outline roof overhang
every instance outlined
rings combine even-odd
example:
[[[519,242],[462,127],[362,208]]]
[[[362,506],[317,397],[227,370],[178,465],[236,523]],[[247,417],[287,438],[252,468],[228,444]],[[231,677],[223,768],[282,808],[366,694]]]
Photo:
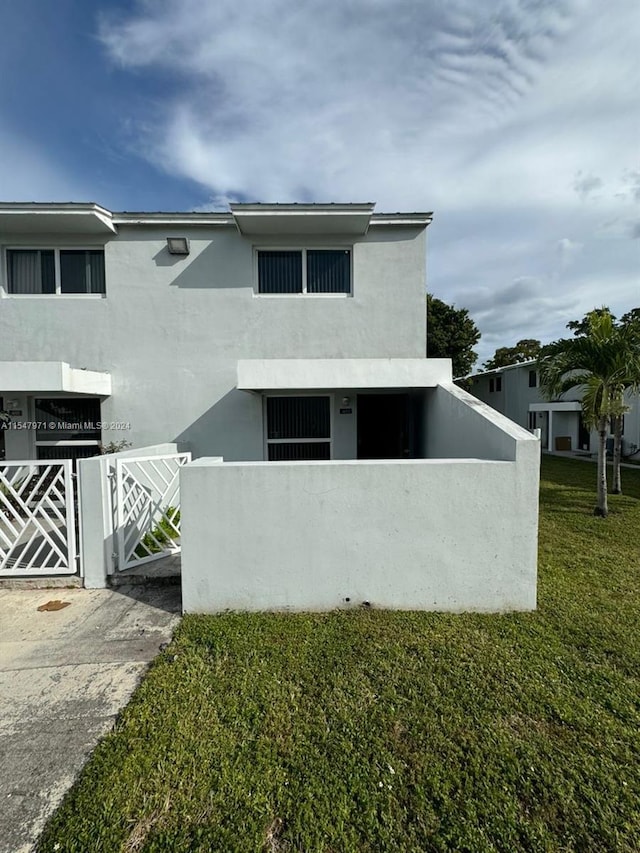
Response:
[[[428,388],[452,381],[451,361],[447,359],[364,359],[285,359],[239,360],[237,367],[237,389],[253,391],[303,390]]]
[[[64,393],[106,396],[111,395],[111,373],[74,368],[65,362],[43,361],[9,361],[0,362],[0,393]]]
[[[111,212],[96,204],[67,203],[63,204],[29,203],[5,203],[0,203],[0,232],[26,234],[57,234],[106,236],[117,233]]]
[[[241,234],[248,236],[289,235],[335,235],[364,236],[368,229],[374,207],[374,203],[355,203],[348,204],[230,204],[231,213]]]
[[[582,410],[582,404],[578,401],[554,401],[556,402],[533,403],[529,404],[529,411],[534,412],[542,412],[546,411],[557,412],[578,412]]]
[[[491,369],[470,374],[466,377],[459,377],[461,378],[474,379],[481,378],[485,376],[493,376],[502,374],[503,372],[519,368],[526,368],[530,369],[538,364],[538,359],[530,359],[526,361],[514,363]]]

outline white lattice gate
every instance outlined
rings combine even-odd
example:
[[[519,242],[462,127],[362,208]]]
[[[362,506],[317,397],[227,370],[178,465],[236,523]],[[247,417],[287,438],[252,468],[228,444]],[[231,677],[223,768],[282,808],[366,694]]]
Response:
[[[182,466],[191,460],[191,453],[174,453],[156,456],[116,458],[115,483],[115,522],[117,538],[117,568],[121,571],[180,552],[180,508],[179,471]]]
[[[39,575],[76,574],[76,534],[74,486],[71,460],[45,462],[35,461],[0,462],[0,577]]]

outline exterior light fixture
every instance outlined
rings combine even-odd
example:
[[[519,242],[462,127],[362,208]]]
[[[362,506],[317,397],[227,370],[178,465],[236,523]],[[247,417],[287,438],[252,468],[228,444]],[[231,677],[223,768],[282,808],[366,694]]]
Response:
[[[190,251],[188,238],[183,237],[167,237],[167,247],[170,254],[179,255],[188,255]]]
[[[348,406],[350,403],[351,402],[350,397],[346,396],[344,396],[341,401],[343,406]]]

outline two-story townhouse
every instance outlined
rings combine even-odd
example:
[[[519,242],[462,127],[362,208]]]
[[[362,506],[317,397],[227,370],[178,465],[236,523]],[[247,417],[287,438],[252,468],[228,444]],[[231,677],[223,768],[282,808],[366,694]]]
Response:
[[[431,213],[375,213],[373,204],[233,204],[228,213],[113,213],[95,204],[30,204],[0,203],[0,396],[11,427],[3,431],[7,466],[20,460],[52,460],[92,456],[102,444],[129,442],[136,449],[167,443],[190,450],[195,460],[180,469],[183,602],[186,610],[281,607],[325,608],[363,600],[391,607],[427,609],[528,609],[535,607],[538,441],[452,384],[450,359],[426,359],[426,233]],[[139,481],[136,494],[149,508],[145,519],[124,520],[125,499],[105,486],[105,466],[118,469],[134,462],[84,459],[79,464],[82,570],[93,586],[124,566],[165,508],[150,481]],[[30,498],[37,504],[41,489],[28,464],[3,481],[15,496],[0,494],[0,501],[16,523],[0,540],[0,565],[26,574],[39,558],[38,542],[14,539],[29,534],[28,507],[15,483],[29,474]],[[33,518],[60,565],[73,516],[67,497],[67,527],[60,518],[58,494],[49,527]],[[499,542],[487,534],[498,515],[503,527]]]
[[[562,452],[571,451],[597,453],[597,434],[586,427],[582,415],[582,396],[579,388],[572,389],[554,401],[547,400],[540,392],[535,359],[477,373],[470,377],[469,391],[475,396],[521,426],[530,430],[539,429],[542,449],[551,452]],[[631,457],[640,450],[640,395],[628,392],[624,398],[628,411],[624,416],[623,433],[623,454]]]
[[[234,205],[230,213],[184,214],[113,214],[95,205],[0,205],[1,278],[0,283],[0,393],[12,427],[4,432],[6,459],[93,455],[100,443],[130,441],[135,447],[168,440],[189,444],[195,456],[217,454],[229,459],[408,457],[417,455],[422,437],[421,413],[410,387],[450,379],[446,362],[425,362],[425,231],[432,214],[374,214],[372,204],[324,205]],[[421,376],[407,379],[398,360],[383,374],[336,371],[337,359],[412,359]],[[300,363],[298,379],[290,377],[291,365],[252,375],[263,359],[332,359],[314,379]],[[304,434],[306,420],[314,419],[314,436]],[[293,402],[287,393],[296,385],[303,393]]]

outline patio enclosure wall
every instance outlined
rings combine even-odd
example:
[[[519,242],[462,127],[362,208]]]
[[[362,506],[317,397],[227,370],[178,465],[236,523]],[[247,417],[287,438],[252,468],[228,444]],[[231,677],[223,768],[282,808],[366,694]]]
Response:
[[[405,460],[342,460],[303,462],[228,462],[202,458],[181,469],[183,605],[185,612],[282,609],[321,610],[364,605],[402,609],[498,611],[535,609],[536,601],[537,503],[539,441],[500,415],[454,386],[435,388],[426,432],[432,458]]]

